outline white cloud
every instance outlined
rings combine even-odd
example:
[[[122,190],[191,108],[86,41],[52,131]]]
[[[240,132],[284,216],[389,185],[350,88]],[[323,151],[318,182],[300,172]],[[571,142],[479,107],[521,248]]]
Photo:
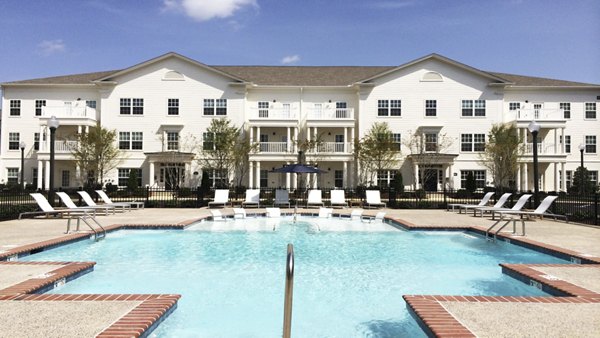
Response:
[[[294,64],[300,61],[300,56],[298,55],[291,55],[283,57],[280,62],[285,65]]]
[[[409,0],[402,0],[398,1],[383,1],[373,2],[369,5],[373,8],[382,9],[396,9],[408,7],[416,5],[417,4],[413,1]]]
[[[233,16],[236,11],[248,6],[258,7],[257,0],[163,0],[164,5],[163,9],[169,11],[180,11],[184,13],[188,16],[198,21],[206,21],[217,18],[225,18]]]
[[[43,55],[46,56],[52,55],[52,54],[65,52],[66,48],[66,46],[63,41],[64,40],[58,39],[54,40],[45,40],[38,44],[38,52]]]

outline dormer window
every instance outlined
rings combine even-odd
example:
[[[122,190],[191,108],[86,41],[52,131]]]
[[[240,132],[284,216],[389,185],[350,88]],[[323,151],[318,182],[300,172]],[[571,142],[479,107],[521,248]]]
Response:
[[[169,71],[165,73],[162,79],[164,81],[182,81],[184,80],[184,76],[180,73],[176,71]]]
[[[424,73],[421,79],[422,82],[443,82],[443,78],[440,73],[434,72],[432,71]]]

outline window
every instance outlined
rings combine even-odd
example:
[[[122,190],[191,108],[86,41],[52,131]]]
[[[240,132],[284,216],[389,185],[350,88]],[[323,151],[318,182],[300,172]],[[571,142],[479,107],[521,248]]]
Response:
[[[401,116],[401,100],[378,100],[378,116]]]
[[[204,115],[227,115],[227,100],[225,99],[204,99]],[[261,101],[260,103],[259,101],[259,107],[260,105]]]
[[[462,189],[466,189],[466,184],[469,173],[473,173],[474,178],[475,180],[476,186],[478,189],[482,189],[485,187],[486,177],[486,171],[484,170],[461,170],[461,187]]]
[[[143,132],[119,132],[119,149],[124,150],[143,150]]]
[[[486,114],[486,107],[485,100],[462,100],[462,116],[471,116],[484,117]]]
[[[265,101],[260,101],[262,102],[258,102],[258,106],[259,118],[268,118],[269,112],[269,102]]]
[[[203,135],[203,150],[214,150],[215,146],[214,135],[214,133],[210,132],[204,132]]]
[[[133,109],[132,114],[135,115],[143,115],[144,105],[144,99],[140,98],[134,98],[133,100],[132,98],[133,104]]]
[[[590,103],[585,103],[585,118],[588,119],[596,119],[596,103],[594,102]]]
[[[118,168],[118,185],[121,186],[127,186],[127,184],[129,180],[130,173],[133,169],[137,171],[137,186],[140,187],[142,186],[142,169],[140,168]]]
[[[437,100],[426,100],[425,105],[425,116],[436,116],[437,114]]]
[[[596,187],[598,184],[598,171],[591,170],[589,172],[588,170],[589,177],[588,175],[590,182],[592,182]]]
[[[20,137],[20,133],[9,133],[9,144],[8,149],[11,150],[19,150]]]
[[[335,135],[334,153],[335,152],[344,152],[344,135]]]
[[[140,98],[120,98],[120,115],[143,115],[144,105],[144,99]]]
[[[121,98],[120,101],[120,114],[123,115],[130,115],[131,113],[131,99],[127,98]]]
[[[509,109],[510,111],[519,110],[520,108],[520,102],[510,102],[509,105]]]
[[[179,133],[177,132],[167,132],[167,150],[175,150],[175,151],[179,149],[178,144],[179,146]]]
[[[401,151],[401,134],[399,133],[392,133],[392,137],[393,147],[394,150]]]
[[[394,178],[394,172],[389,170],[381,170],[377,172],[377,185],[381,188],[388,188],[390,185]]]
[[[343,176],[343,170],[335,170],[334,173],[334,186],[337,188],[343,188],[344,183]]]
[[[10,184],[18,184],[19,168],[7,168],[7,183]]]
[[[66,170],[63,170],[61,174],[61,187],[69,187],[70,185],[70,171]]]
[[[87,107],[91,108],[96,109],[97,105],[97,102],[94,100],[86,100],[86,107]]]
[[[571,136],[569,135],[565,135],[564,138],[564,145],[565,153],[571,153]]]
[[[39,149],[40,137],[40,133],[34,133],[34,144],[33,146],[34,150],[38,151]]]
[[[588,153],[596,153],[596,136],[594,135],[586,135],[585,138],[585,152]]]
[[[38,180],[38,168],[32,168],[32,184],[35,186],[37,184]]]
[[[213,187],[217,185],[218,184],[216,183],[227,182],[227,171],[225,170],[220,171],[215,169],[205,169],[202,171],[203,175],[207,175],[209,177],[209,181],[211,181]]]
[[[168,99],[168,115],[179,115],[179,99]]]
[[[215,105],[214,99],[204,99],[204,115],[214,115],[214,111]]]
[[[336,118],[348,118],[349,116],[346,102],[336,102]]]
[[[268,187],[268,170],[260,170],[260,187]]]
[[[426,133],[425,136],[425,151],[428,152],[433,152],[437,151],[437,141],[438,135],[435,133]]]
[[[21,104],[21,100],[10,100],[10,116],[20,116]]]
[[[563,110],[564,118],[566,119],[570,119],[571,117],[571,107],[570,103],[559,103],[559,108]]]
[[[481,152],[485,150],[485,134],[461,134],[461,151],[466,152]]]
[[[225,99],[217,99],[216,102],[216,115],[222,115],[220,116],[227,115],[227,100]]]
[[[573,171],[569,170],[567,170],[566,173],[566,187],[567,189],[572,186],[573,175]]]
[[[36,100],[35,103],[35,116],[41,116],[42,114],[42,107],[46,106],[46,100]]]

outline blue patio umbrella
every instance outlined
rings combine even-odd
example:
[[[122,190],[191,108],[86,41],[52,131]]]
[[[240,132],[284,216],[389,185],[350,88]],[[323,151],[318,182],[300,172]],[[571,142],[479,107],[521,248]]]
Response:
[[[275,169],[271,172],[282,173],[300,173],[298,174],[305,173],[325,173],[327,172],[319,169],[319,168],[303,164],[292,164],[288,165],[284,165],[283,167]]]

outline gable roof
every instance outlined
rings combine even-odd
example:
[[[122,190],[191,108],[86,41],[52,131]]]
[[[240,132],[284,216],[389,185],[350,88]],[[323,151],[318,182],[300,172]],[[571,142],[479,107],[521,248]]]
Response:
[[[488,73],[507,80],[511,82],[516,86],[523,86],[546,87],[577,87],[600,86],[594,84],[577,82],[561,80],[545,78],[502,73],[494,72],[488,72]]]

